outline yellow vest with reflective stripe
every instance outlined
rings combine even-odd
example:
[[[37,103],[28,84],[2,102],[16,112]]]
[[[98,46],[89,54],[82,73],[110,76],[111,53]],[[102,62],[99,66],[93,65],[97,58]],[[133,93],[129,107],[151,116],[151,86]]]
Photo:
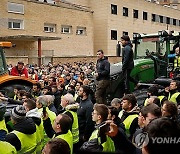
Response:
[[[101,144],[103,147],[103,152],[115,152],[115,148],[114,143],[110,137],[106,135],[106,142],[105,142],[102,144]],[[89,141],[93,139],[98,138],[98,131],[100,130],[97,129],[93,131],[93,134],[92,132],[90,139],[89,137]]]
[[[13,97],[14,100],[19,100],[17,96],[18,95],[14,95],[14,99]]]
[[[3,130],[7,132],[8,134],[8,131],[6,127],[5,120],[1,120],[3,121],[0,121],[0,130]]]
[[[147,106],[148,102],[148,98],[147,97],[144,103],[144,106]]]
[[[39,125],[40,126],[36,125],[36,143],[37,141],[36,153],[39,153],[40,154],[43,147],[44,137],[44,131],[43,122],[41,119],[41,124]]]
[[[130,131],[129,131],[131,124],[136,117],[138,117],[138,115],[136,114],[132,115],[129,115],[123,122],[124,126],[125,124],[126,133],[127,137],[130,137]]]
[[[73,153],[73,137],[71,131],[69,130],[66,134],[62,134],[55,137],[56,138],[60,138],[66,141],[68,144],[70,148],[71,152],[71,154]]]
[[[120,117],[120,120],[123,114],[123,111],[125,110],[121,110],[118,115],[119,119]]]
[[[32,153],[30,154],[35,154],[36,152],[36,131],[35,133],[30,135],[22,133],[18,131],[15,130],[10,133],[13,133],[17,136],[21,143],[21,148],[17,153],[21,154]]]
[[[48,114],[48,118],[49,116],[52,126],[54,122],[54,121],[56,117],[56,114],[52,111],[48,109],[50,108],[46,107],[46,111]],[[37,111],[40,112],[42,115],[43,108],[41,108]]]
[[[17,152],[14,146],[13,146],[9,143],[4,141],[0,141],[0,153],[3,154],[17,154]]]
[[[79,129],[78,120],[77,113],[69,110],[65,111],[64,113],[69,111],[72,115],[73,117],[72,131],[73,139],[73,144],[77,143],[78,141],[79,143]]]
[[[160,102],[162,105],[162,100],[166,97],[162,95],[163,96],[158,96],[159,100],[160,98]]]
[[[168,100],[171,101],[177,105],[177,100],[175,99],[179,96],[180,92],[178,92],[174,93],[174,94],[170,96],[170,94],[169,92]]]
[[[178,57],[174,59],[174,70],[176,67],[180,67],[180,57],[178,55]]]
[[[50,111],[48,107],[46,107],[46,111],[48,114],[49,119],[50,118],[51,124],[52,126],[56,117],[56,114],[54,112]],[[50,139],[47,135],[44,129],[44,141],[43,145],[45,145]],[[40,112],[42,115],[43,108],[41,108],[37,111]]]

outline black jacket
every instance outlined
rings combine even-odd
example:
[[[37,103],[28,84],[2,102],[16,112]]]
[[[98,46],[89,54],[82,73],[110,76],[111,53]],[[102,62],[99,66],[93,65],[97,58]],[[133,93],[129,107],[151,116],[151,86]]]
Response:
[[[55,91],[57,92],[53,93],[54,97],[55,97],[54,101],[54,105],[56,109],[58,109],[61,101],[61,96],[60,91]]]
[[[115,148],[117,153],[128,154],[135,154],[136,152],[136,148],[132,143],[120,129],[119,128],[118,133],[115,137],[111,137],[111,138],[114,142]]]
[[[133,69],[134,67],[133,52],[132,48],[132,44],[129,42],[130,43],[126,44],[122,51],[122,70],[124,71],[128,69]]]
[[[98,59],[97,62],[96,67],[98,75],[97,80],[109,80],[110,78],[110,64],[107,57],[102,58],[104,59]]]
[[[79,127],[79,131],[80,137],[83,136],[84,136],[85,140],[88,140],[91,134],[94,129],[94,124],[92,120],[92,117],[93,105],[90,99],[89,98],[85,100],[81,100],[80,105],[79,103],[79,107],[77,111],[78,119]]]
[[[23,103],[23,101],[21,100],[15,100],[12,98],[8,98],[8,102],[11,104],[15,104],[22,105]]]
[[[14,130],[21,132],[25,134],[32,134],[36,132],[36,127],[34,121],[33,122],[32,118],[27,118],[19,122],[14,125]],[[17,151],[21,150],[21,143],[17,136],[14,133],[10,133],[6,135],[5,141],[8,142],[15,147]]]

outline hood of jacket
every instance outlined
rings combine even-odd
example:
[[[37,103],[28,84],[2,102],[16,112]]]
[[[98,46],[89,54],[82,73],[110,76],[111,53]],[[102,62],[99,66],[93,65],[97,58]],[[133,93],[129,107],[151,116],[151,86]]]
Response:
[[[14,130],[21,132],[25,134],[30,134],[28,135],[35,133],[36,131],[36,127],[34,121],[33,122],[32,118],[26,118],[18,122],[14,125]]]
[[[66,110],[77,111],[77,110],[79,107],[79,103],[72,103],[74,104],[70,104],[65,107]]]
[[[41,118],[41,114],[38,112],[38,108],[34,108],[36,109],[33,109],[29,111],[26,113],[26,117],[32,117]]]

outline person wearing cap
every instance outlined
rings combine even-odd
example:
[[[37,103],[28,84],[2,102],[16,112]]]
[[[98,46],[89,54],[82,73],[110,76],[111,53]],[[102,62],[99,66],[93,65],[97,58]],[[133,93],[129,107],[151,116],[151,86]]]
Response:
[[[125,91],[124,89],[125,93],[126,94],[130,93],[130,89],[129,84],[130,81],[134,83],[136,86],[138,83],[138,81],[137,81],[131,77],[130,76],[131,71],[134,67],[133,52],[132,47],[133,47],[130,41],[130,40],[129,36],[125,35],[124,34],[121,38],[121,42],[123,47],[124,47],[122,51],[122,69],[124,81]]]
[[[11,73],[9,73],[13,76],[20,76],[28,78],[28,70],[24,67],[24,63],[20,61],[19,61],[16,67],[15,65],[11,70]]]
[[[18,106],[12,109],[11,114],[11,120],[14,126],[14,130],[5,136],[5,141],[8,142],[15,147],[18,153],[35,153],[36,147],[36,128],[35,124],[31,118],[26,118],[26,111],[24,107],[25,106],[19,105]]]

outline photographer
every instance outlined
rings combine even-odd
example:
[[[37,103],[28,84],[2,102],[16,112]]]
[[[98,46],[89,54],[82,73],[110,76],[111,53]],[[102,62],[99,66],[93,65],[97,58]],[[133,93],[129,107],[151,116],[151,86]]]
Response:
[[[115,152],[115,148],[114,143],[110,137],[105,134],[105,133],[109,131],[108,128],[109,130],[108,124],[107,126],[105,121],[106,121],[108,117],[109,111],[106,105],[102,104],[95,104],[94,107],[94,111],[92,113],[92,119],[96,124],[95,129],[91,135],[88,142],[90,142],[95,139],[98,139],[98,141],[102,147],[102,149],[90,149],[91,150],[93,151],[100,152]],[[87,149],[85,150],[89,150],[89,149]],[[100,141],[99,139],[100,136]],[[103,151],[100,151],[101,150]]]

